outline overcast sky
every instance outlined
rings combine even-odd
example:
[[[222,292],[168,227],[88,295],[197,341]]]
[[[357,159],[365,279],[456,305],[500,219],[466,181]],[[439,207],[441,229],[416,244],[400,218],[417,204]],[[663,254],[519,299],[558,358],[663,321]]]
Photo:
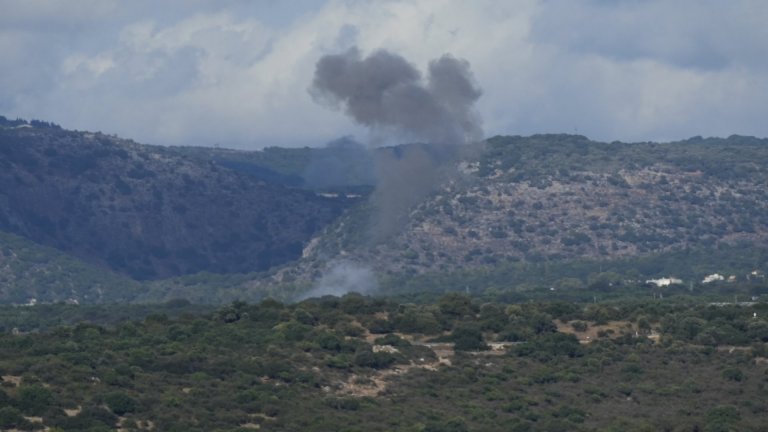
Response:
[[[676,140],[693,136],[768,135],[768,1],[762,0],[507,0],[340,1],[216,0],[0,0],[0,115],[52,121],[71,129],[99,131],[154,144],[181,145],[216,145],[253,149],[274,145],[291,146],[320,145],[345,134],[366,141],[366,131],[340,113],[314,102],[308,92],[318,57],[357,46],[365,54],[381,47],[401,55],[423,72],[429,61],[447,53],[468,60],[483,94],[475,106],[483,121],[484,135],[575,132],[602,141]]]

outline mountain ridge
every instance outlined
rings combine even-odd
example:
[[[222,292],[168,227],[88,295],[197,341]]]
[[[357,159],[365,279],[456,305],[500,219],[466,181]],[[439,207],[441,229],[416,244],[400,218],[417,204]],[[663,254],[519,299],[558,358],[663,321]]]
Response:
[[[347,139],[323,148],[240,150],[213,148],[168,148],[144,145],[99,133],[67,131],[49,122],[1,119],[0,134],[0,229],[42,245],[48,245],[92,265],[150,282],[134,285],[133,301],[161,301],[180,297],[217,302],[273,296],[287,299],[311,287],[335,261],[346,260],[365,266],[391,281],[404,277],[523,264],[564,263],[580,260],[609,261],[742,244],[765,245],[768,238],[768,140],[734,135],[727,138],[694,138],[670,143],[602,143],[579,135],[557,134],[493,137],[468,149],[457,159],[444,159],[453,171],[411,210],[400,231],[378,241],[370,241],[377,208],[375,197],[377,157],[408,154],[409,145],[371,151]],[[762,261],[748,264],[764,272],[768,263]],[[639,274],[660,275],[643,269]]]
[[[64,251],[94,264],[140,279],[161,278],[206,270],[220,273],[260,271],[296,258],[312,234],[338,215],[349,203],[342,199],[329,199],[310,192],[273,185],[216,165],[177,155],[160,147],[143,145],[98,133],[64,131],[56,128],[14,127],[0,130],[0,229]]]

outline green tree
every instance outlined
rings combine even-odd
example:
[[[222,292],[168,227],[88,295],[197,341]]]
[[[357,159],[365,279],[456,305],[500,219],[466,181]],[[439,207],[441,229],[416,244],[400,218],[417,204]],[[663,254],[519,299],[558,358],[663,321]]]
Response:
[[[23,386],[19,389],[18,396],[18,406],[21,411],[28,415],[38,416],[43,414],[53,401],[53,395],[50,390],[40,385],[32,385],[30,386]]]
[[[725,369],[722,373],[723,377],[729,380],[739,382],[744,380],[744,374],[740,369],[736,368],[727,368],[729,369]]]
[[[519,356],[533,357],[543,360],[548,360],[558,356],[579,357],[584,354],[584,349],[574,335],[561,333],[551,333],[538,336],[530,341],[512,348],[511,352]]]
[[[485,343],[483,335],[478,325],[466,323],[459,323],[452,333],[451,338],[455,344],[454,349],[460,351],[467,351],[488,350],[489,346]]]
[[[706,425],[704,429],[707,432],[723,432],[737,430],[733,425],[740,420],[741,416],[737,408],[733,406],[718,406],[706,414]]]
[[[115,392],[109,394],[104,397],[105,402],[112,412],[119,416],[129,413],[136,412],[138,405],[137,401],[124,393],[120,392]]]
[[[481,329],[487,331],[499,332],[505,327],[509,320],[502,307],[495,304],[489,303],[481,306],[480,311],[480,317]]]
[[[448,293],[439,299],[438,305],[441,313],[450,318],[459,319],[465,316],[469,316],[474,317],[475,313],[475,309],[469,296],[461,293]]]
[[[588,325],[586,322],[582,321],[575,321],[571,323],[571,327],[576,331],[579,332],[583,332],[587,330],[588,329]]]
[[[414,307],[409,307],[403,312],[396,315],[393,319],[394,326],[399,330],[406,333],[412,333],[435,334],[440,332],[442,328],[440,324],[431,311],[421,311]]]
[[[637,325],[639,330],[645,334],[649,333],[650,332],[652,328],[651,323],[647,316],[643,315],[642,315],[637,318]]]
[[[385,336],[374,339],[374,343],[377,345],[390,345],[396,347],[410,347],[412,344],[408,340],[404,339],[397,335],[393,334],[388,334]]]
[[[24,428],[30,424],[23,416],[21,412],[17,409],[13,407],[8,406],[6,407],[0,408],[0,428],[7,429],[20,428]]]
[[[379,369],[385,368],[391,365],[396,361],[396,357],[392,354],[384,352],[379,352],[375,353],[369,348],[364,348],[355,353],[352,362],[358,366]]]

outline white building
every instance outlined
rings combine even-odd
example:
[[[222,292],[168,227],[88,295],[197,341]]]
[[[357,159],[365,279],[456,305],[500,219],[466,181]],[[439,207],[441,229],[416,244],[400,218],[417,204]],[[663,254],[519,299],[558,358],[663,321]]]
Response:
[[[715,273],[705,277],[702,281],[703,284],[706,284],[718,281],[722,281],[726,279],[721,275],[717,273]]]
[[[653,284],[659,287],[663,287],[668,286],[674,284],[682,284],[683,281],[680,279],[672,277],[664,278],[646,280],[646,284]]]

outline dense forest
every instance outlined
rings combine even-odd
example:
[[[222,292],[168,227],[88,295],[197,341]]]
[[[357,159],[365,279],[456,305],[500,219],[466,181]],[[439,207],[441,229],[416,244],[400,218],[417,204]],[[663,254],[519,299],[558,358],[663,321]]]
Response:
[[[44,307],[5,307],[1,311],[3,323],[15,323],[0,335],[0,429],[69,431],[148,430],[175,431],[244,431],[256,429],[282,431],[660,431],[764,431],[768,382],[768,307],[765,303],[713,304],[675,296],[655,300],[584,303],[547,302],[515,303],[484,302],[452,292],[429,303],[414,304],[350,294],[342,297],[325,297],[288,305],[271,299],[255,304],[238,302],[213,310],[198,309],[179,300],[139,311],[136,318],[112,316],[117,307],[52,305]]]

